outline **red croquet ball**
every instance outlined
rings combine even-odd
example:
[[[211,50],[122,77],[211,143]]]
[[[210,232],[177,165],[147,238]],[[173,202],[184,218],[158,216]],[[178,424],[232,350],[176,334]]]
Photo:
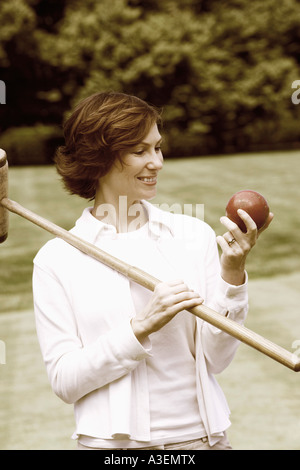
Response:
[[[239,216],[237,212],[238,209],[242,209],[247,212],[254,221],[259,229],[264,225],[267,220],[269,213],[269,207],[267,202],[263,196],[259,193],[255,191],[251,190],[244,190],[236,193],[231,197],[226,207],[226,213],[227,217],[237,224],[243,232],[247,231],[245,224]]]

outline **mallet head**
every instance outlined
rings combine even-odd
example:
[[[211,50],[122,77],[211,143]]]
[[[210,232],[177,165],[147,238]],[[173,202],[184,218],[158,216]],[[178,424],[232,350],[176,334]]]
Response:
[[[2,206],[1,202],[3,198],[7,198],[8,192],[8,165],[6,153],[4,150],[0,149],[0,243],[3,243],[6,239],[8,235],[8,210],[3,206]]]

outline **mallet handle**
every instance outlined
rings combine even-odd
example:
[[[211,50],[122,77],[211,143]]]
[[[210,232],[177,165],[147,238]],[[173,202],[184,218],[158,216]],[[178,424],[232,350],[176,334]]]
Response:
[[[3,198],[0,203],[10,211],[21,216],[70,244],[86,254],[101,262],[129,278],[144,287],[152,291],[161,281],[136,267],[130,265],[109,254],[42,217],[25,208],[18,203],[7,198]],[[300,371],[300,360],[297,356],[254,332],[247,328],[203,305],[188,309],[194,315],[220,329],[246,344],[296,372]]]

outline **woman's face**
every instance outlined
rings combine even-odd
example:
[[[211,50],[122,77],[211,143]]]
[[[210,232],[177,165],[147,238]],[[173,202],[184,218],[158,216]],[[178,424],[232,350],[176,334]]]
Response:
[[[108,174],[100,179],[99,190],[106,202],[120,196],[127,196],[129,205],[142,199],[151,200],[156,194],[156,190],[158,174],[163,166],[163,158],[161,150],[161,137],[156,123],[150,130],[147,136],[137,145],[121,156],[122,163],[117,160]]]

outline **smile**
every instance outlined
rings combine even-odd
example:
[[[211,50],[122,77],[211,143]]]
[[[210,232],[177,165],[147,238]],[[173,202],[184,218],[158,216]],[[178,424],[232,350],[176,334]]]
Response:
[[[156,183],[157,181],[157,177],[138,177],[139,180],[147,183]]]

